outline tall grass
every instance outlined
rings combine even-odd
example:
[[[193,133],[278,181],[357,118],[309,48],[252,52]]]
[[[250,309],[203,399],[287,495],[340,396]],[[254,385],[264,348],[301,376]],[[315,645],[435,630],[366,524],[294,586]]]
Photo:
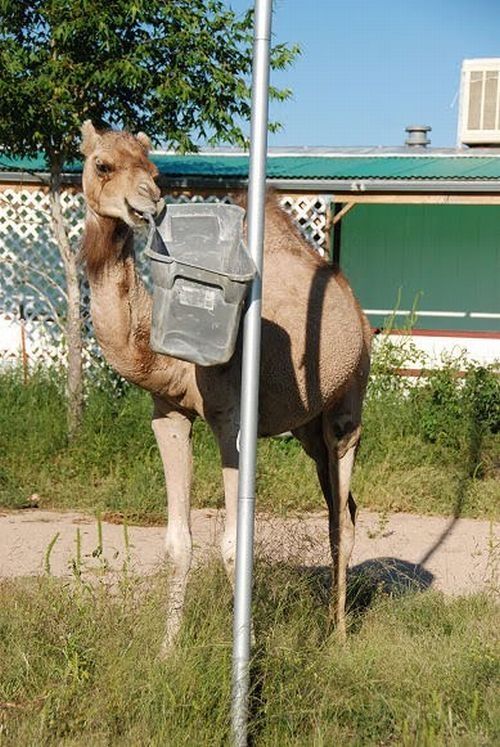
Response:
[[[492,745],[500,742],[498,608],[487,594],[451,600],[437,593],[378,591],[359,576],[350,580],[349,640],[341,646],[329,624],[324,578],[314,570],[259,563],[256,569],[254,617],[257,644],[252,661],[251,735],[254,745],[404,745]],[[232,601],[229,586],[218,565],[196,571],[189,588],[187,612],[177,647],[164,663],[157,656],[164,627],[166,575],[136,580],[127,569],[117,586],[109,589],[105,568],[91,586],[82,580],[78,545],[72,583],[50,578],[50,554],[57,540],[56,534],[45,552],[46,577],[0,582],[0,744],[19,745],[222,745],[229,742]],[[86,509],[148,523],[164,519],[164,487],[159,457],[149,424],[150,404],[148,395],[109,376],[89,383],[83,428],[76,442],[67,443],[62,379],[54,371],[34,371],[27,386],[16,370],[0,374],[0,501],[8,507],[30,505],[29,496],[41,506]],[[364,434],[355,475],[355,493],[360,504],[383,511],[399,509],[470,516],[498,516],[499,423],[500,395],[498,378],[488,369],[471,365],[464,379],[457,375],[458,364],[450,363],[415,385],[393,375],[394,353],[389,349],[376,359],[364,415]],[[312,465],[293,439],[268,439],[259,445],[258,507],[282,512],[323,507]],[[205,424],[196,423],[194,505],[222,505],[222,487],[216,446]]]
[[[256,572],[255,619],[257,645],[252,662],[251,732],[254,745],[494,745],[500,740],[498,630],[498,611],[487,595],[451,600],[432,592],[396,596],[379,594],[350,613],[350,637],[343,646],[329,630],[321,583],[315,576],[290,567],[259,565]],[[218,566],[198,571],[189,589],[188,609],[178,646],[164,663],[157,656],[163,629],[165,578],[160,576],[144,581],[128,579],[111,595],[103,580],[92,588],[77,582],[68,586],[49,578],[4,582],[0,587],[0,743],[7,745],[223,745],[229,743],[231,593]]]
[[[469,516],[497,516],[500,508],[500,371],[497,365],[485,366],[469,363],[462,358],[443,358],[441,368],[425,370],[418,380],[396,375],[394,371],[403,366],[406,358],[415,359],[418,355],[410,340],[403,346],[394,346],[385,340],[374,358],[363,422],[364,428],[354,485],[363,502],[383,510],[411,511]]]
[[[392,373],[399,358],[389,346],[376,356],[364,413],[364,430],[354,477],[354,492],[360,505],[380,511],[409,511],[490,517],[498,515],[500,504],[500,379],[491,368],[469,365],[465,378],[458,377],[459,362],[450,362],[415,384]],[[12,508],[29,505],[31,499],[39,506],[83,509],[128,517],[130,521],[157,522],[165,517],[165,492],[161,464],[150,425],[151,406],[149,395],[106,374],[88,383],[85,414],[81,434],[69,445],[67,441],[62,377],[49,370],[33,371],[27,386],[18,371],[5,371],[0,374],[0,504]],[[258,470],[258,508],[281,513],[324,508],[313,465],[294,439],[263,439],[259,445]],[[207,427],[201,420],[195,424],[195,466],[193,506],[214,507],[224,504],[217,448]]]

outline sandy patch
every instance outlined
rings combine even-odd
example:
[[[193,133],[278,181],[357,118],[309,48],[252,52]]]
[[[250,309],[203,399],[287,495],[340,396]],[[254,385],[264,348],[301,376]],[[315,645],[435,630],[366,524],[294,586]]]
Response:
[[[500,551],[499,525],[487,521],[397,514],[381,517],[375,513],[361,511],[358,519],[356,541],[351,567],[379,573],[382,568],[391,568],[416,578],[423,587],[432,587],[451,594],[466,594],[498,586],[498,570]],[[128,527],[102,522],[102,554],[99,550],[98,524],[92,516],[71,512],[64,513],[34,509],[4,513],[0,515],[0,578],[44,574],[49,563],[52,575],[63,577],[72,575],[79,561],[83,573],[88,576],[121,571],[125,562],[131,570],[140,574],[150,574],[159,569],[163,562],[164,527]],[[316,513],[288,519],[258,515],[256,530],[257,553],[274,561],[284,561],[307,566],[328,566],[329,560],[326,513]],[[211,552],[216,552],[224,518],[223,511],[207,510],[194,510],[191,515],[196,558],[199,562]]]

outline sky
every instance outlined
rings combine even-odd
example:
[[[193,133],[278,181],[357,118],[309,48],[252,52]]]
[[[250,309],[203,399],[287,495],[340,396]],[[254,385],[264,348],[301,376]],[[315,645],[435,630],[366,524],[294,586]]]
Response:
[[[270,115],[284,125],[280,132],[269,136],[269,146],[402,146],[406,137],[405,126],[412,124],[431,125],[431,145],[437,147],[455,147],[457,142],[458,102],[461,63],[463,59],[479,57],[500,57],[500,0],[274,0],[273,33],[275,42],[298,42],[302,53],[288,71],[272,73],[272,84],[293,89],[293,98],[284,104],[271,104]],[[253,6],[253,0],[227,0],[236,12]]]

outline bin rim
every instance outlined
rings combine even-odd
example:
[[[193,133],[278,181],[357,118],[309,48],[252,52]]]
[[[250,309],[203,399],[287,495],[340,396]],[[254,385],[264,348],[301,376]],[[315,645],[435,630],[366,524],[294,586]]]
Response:
[[[156,224],[160,216],[163,221],[164,213],[170,211],[176,211],[189,213],[192,210],[194,214],[197,211],[206,212],[230,209],[230,211],[237,212],[244,215],[246,211],[240,206],[233,203],[213,202],[165,202],[164,208],[159,215],[153,216]]]
[[[236,205],[230,205],[218,203],[184,203],[180,204],[169,205],[165,204],[165,207],[158,216],[148,215],[148,219],[150,228],[145,249],[146,256],[155,261],[165,264],[171,264],[175,263],[181,267],[185,267],[206,273],[212,276],[226,278],[232,282],[247,283],[253,280],[258,272],[254,262],[243,241],[240,239],[240,248],[243,252],[250,268],[248,272],[241,273],[217,271],[192,262],[187,262],[171,255],[155,252],[152,248],[154,234],[156,233],[163,244],[165,243],[158,229],[159,224],[158,221],[162,222],[167,211],[172,207],[176,208],[179,207],[218,207],[235,209],[239,212],[245,214],[244,209]],[[197,213],[193,212],[193,218]]]

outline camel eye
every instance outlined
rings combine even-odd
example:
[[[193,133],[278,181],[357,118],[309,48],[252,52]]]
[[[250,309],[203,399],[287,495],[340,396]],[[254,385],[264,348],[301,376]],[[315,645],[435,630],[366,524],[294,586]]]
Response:
[[[104,162],[98,159],[96,159],[95,165],[97,171],[99,175],[106,175],[112,172],[113,168],[110,164]]]

